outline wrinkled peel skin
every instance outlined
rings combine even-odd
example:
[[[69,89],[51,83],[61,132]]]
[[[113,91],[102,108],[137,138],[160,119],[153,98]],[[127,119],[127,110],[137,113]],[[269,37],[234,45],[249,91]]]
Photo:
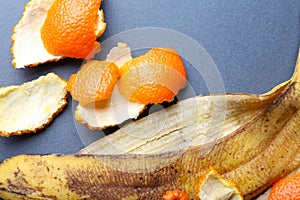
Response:
[[[151,155],[112,155],[108,156],[84,155],[21,155],[3,161],[0,167],[0,197],[6,199],[39,198],[44,199],[48,198],[57,199],[122,199],[126,198],[139,199],[161,199],[166,190],[175,189],[183,190],[188,194],[190,199],[197,199],[196,188],[200,178],[211,166],[225,178],[231,180],[236,183],[245,199],[249,199],[255,196],[268,187],[276,180],[300,167],[300,134],[298,133],[300,125],[299,96],[300,92],[299,77],[299,58],[298,60],[295,73],[283,92],[276,97],[274,101],[247,123],[232,133],[214,143],[189,148],[183,151],[174,151],[167,153]]]
[[[261,193],[265,189],[273,183],[273,181],[282,178],[295,169],[299,168],[300,164],[300,136],[299,131],[300,123],[299,98],[297,98],[299,91],[297,91],[300,83],[293,83],[276,101],[267,108],[266,114],[262,118],[265,122],[261,130],[260,134],[257,134],[256,139],[252,137],[255,141],[254,142],[260,139],[259,137],[263,138],[260,143],[261,150],[248,162],[231,171],[224,174],[224,177],[231,179],[239,186],[246,199],[248,199]],[[245,146],[254,140],[246,140]]]

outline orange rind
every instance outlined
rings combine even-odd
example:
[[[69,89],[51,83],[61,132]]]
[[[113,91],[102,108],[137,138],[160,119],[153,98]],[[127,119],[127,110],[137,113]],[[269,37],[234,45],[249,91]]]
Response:
[[[100,43],[96,41],[97,37],[96,29],[97,13],[101,4],[101,0],[56,0],[52,5],[48,11],[46,19],[43,25],[41,30],[41,34],[42,40],[46,49],[53,55],[61,55],[66,57],[77,58],[83,58],[93,57],[96,52],[100,51]]]
[[[80,102],[75,111],[75,119],[81,123],[86,125],[91,129],[103,129],[120,124],[129,119],[136,119],[149,103],[160,103],[164,101],[171,101],[181,88],[185,86],[187,81],[185,68],[181,59],[177,52],[175,50],[167,48],[153,48],[144,55],[134,58],[131,57],[130,48],[124,43],[119,43],[117,47],[112,48],[106,59],[107,62],[114,62],[119,68],[121,76],[118,87],[114,87],[110,98],[91,101],[88,104],[84,103],[75,97],[74,99]],[[133,88],[135,98],[131,98],[131,96],[125,94],[131,93]],[[71,76],[69,82],[69,83],[74,82],[75,76]],[[138,71],[133,72],[137,67]],[[148,84],[150,80],[153,84]],[[136,76],[130,76],[134,73]],[[137,74],[142,75],[139,78]],[[140,87],[136,88],[138,83]],[[138,82],[134,82],[138,79]]]
[[[84,105],[79,104],[76,108],[75,113],[75,119],[80,123],[86,125],[91,129],[99,129],[101,130],[106,128],[115,126],[129,119],[135,119],[146,109],[146,105],[131,101],[124,97],[119,91],[118,87],[114,87],[110,98],[106,100],[98,101],[97,102]],[[112,48],[107,56],[106,61],[115,63],[119,67],[132,58],[130,49],[126,43],[119,42],[117,47]]]
[[[27,82],[19,86],[9,86],[0,88],[0,136],[8,137],[14,135],[21,135],[27,133],[32,133],[42,129],[53,120],[56,115],[60,113],[67,103],[66,99],[67,95],[66,86],[66,81],[53,73],[50,73],[45,76],[42,76],[37,79],[30,82]]]
[[[115,85],[119,77],[119,73],[118,68],[114,63],[104,61],[92,60],[83,65],[79,72],[76,74],[71,75],[70,79],[69,79],[67,87],[71,94],[74,100],[76,100],[82,105],[99,101],[109,99],[111,95]]]
[[[293,200],[300,199],[300,172],[296,173],[298,174],[285,178],[281,179],[274,183],[272,189],[268,198],[268,200],[279,200],[283,199],[288,200]]]
[[[118,84],[119,90],[124,96],[132,101],[144,104],[157,104],[165,101],[169,102],[172,101],[180,89],[184,88],[187,82],[187,78],[185,68],[182,59],[175,50],[168,48],[152,48],[145,54],[132,59],[125,63],[120,69],[122,75]]]
[[[69,56],[63,55],[54,55],[48,52],[44,45],[41,35],[41,30],[47,17],[47,13],[55,1],[56,0],[32,0],[26,4],[23,14],[19,22],[15,26],[11,37],[12,43],[11,53],[13,58],[12,65],[16,68],[33,67],[45,63],[59,60]],[[104,31],[106,27],[106,23],[104,21],[104,17],[103,10],[98,10],[96,20],[92,22],[95,24],[95,34],[97,38],[101,36]],[[73,40],[68,43],[74,42]]]
[[[184,192],[180,190],[176,189],[177,190],[170,190],[166,191],[165,195],[163,196],[163,200],[188,200],[188,195]]]

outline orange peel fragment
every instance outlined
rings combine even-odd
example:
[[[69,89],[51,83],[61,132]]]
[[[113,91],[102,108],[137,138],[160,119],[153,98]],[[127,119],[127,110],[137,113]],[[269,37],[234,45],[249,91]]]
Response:
[[[268,200],[278,200],[283,199],[287,200],[300,199],[300,172],[296,173],[298,174],[285,178],[281,179],[274,183],[272,189],[268,198]]]
[[[181,58],[175,50],[168,48],[152,48],[145,54],[132,59],[125,63],[120,69],[121,73],[121,77],[118,85],[120,91],[124,96],[132,101],[138,102],[144,104],[148,104],[150,103],[155,104],[161,103],[165,101],[169,102],[172,101],[176,94],[185,86],[187,82],[187,78],[185,68],[183,62]]]
[[[66,57],[79,58],[93,57],[96,52],[100,51],[100,43],[96,41],[97,36],[96,29],[97,13],[99,8],[101,4],[101,0],[91,0],[87,1],[83,0],[56,0],[52,5],[48,11],[46,19],[43,25],[41,30],[41,34],[42,40],[46,49],[53,55],[61,55]]]
[[[65,55],[54,55],[48,52],[44,45],[41,35],[41,30],[47,17],[47,13],[55,1],[56,0],[30,0],[25,6],[23,14],[21,18],[18,23],[14,26],[11,37],[12,43],[11,53],[13,58],[12,65],[16,68],[33,67],[48,62],[57,61],[68,56]],[[100,37],[106,28],[106,24],[104,21],[104,15],[103,10],[98,10],[96,20],[92,22],[95,23],[95,31],[96,37]]]
[[[32,133],[43,128],[53,120],[56,115],[60,113],[67,103],[66,99],[67,95],[66,86],[66,81],[53,73],[50,73],[45,76],[42,76],[37,79],[30,82],[27,82],[19,86],[9,86],[0,88],[0,136],[8,137],[14,135],[21,135],[27,133]]]
[[[83,65],[79,72],[76,74],[71,75],[70,79],[68,82],[68,90],[71,94],[74,100],[76,100],[82,105],[102,100],[109,99],[111,95],[115,85],[119,77],[119,73],[118,68],[114,63],[104,61],[92,60]]]

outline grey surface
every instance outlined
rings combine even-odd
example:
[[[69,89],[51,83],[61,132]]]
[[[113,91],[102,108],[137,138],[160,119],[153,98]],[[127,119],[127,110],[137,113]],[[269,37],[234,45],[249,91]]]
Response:
[[[299,43],[300,26],[299,22],[300,0],[275,0],[271,1],[233,0],[228,1],[222,0],[198,0],[190,1],[168,0],[128,0],[124,1],[116,0],[104,0],[102,7],[104,11],[107,24],[107,29],[100,41],[120,32],[134,28],[154,26],[172,29],[183,33],[191,37],[206,49],[216,63],[225,83],[226,92],[234,92],[261,93],[266,91],[290,77],[294,69]],[[69,104],[59,116],[45,129],[35,134],[18,137],[0,138],[0,160],[19,154],[62,153],[74,153],[84,146],[78,136],[73,119],[71,100],[69,96]],[[2,0],[0,7],[0,70],[0,86],[19,84],[36,78],[49,72],[54,72],[66,79],[79,68],[81,61],[68,59],[61,62],[44,65],[30,69],[14,69],[11,63],[11,56],[10,52],[11,44],[10,37],[13,27],[21,17],[26,0]],[[203,93],[200,86],[196,91]],[[94,130],[91,134],[98,134]],[[189,80],[193,82],[198,80]]]

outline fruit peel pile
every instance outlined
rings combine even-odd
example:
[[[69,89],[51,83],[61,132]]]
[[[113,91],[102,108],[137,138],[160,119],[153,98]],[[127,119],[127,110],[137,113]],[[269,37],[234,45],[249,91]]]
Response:
[[[244,124],[237,126],[235,130],[229,131],[214,143],[199,144],[169,151],[163,146],[164,153],[146,155],[154,151],[144,148],[144,144],[137,144],[141,148],[138,155],[20,155],[3,161],[0,165],[0,173],[4,175],[0,177],[0,197],[14,199],[48,197],[61,199],[72,198],[138,199],[148,198],[213,199],[249,199],[256,196],[274,183],[300,166],[299,138],[298,129],[299,125],[300,67],[300,55],[298,59],[293,77],[288,81],[281,84],[268,93],[251,98],[245,97],[254,105],[254,110]],[[117,49],[112,49],[106,61],[89,61],[87,65],[100,65],[100,80],[106,68],[102,66],[105,62],[109,70],[104,75],[110,76],[101,81],[100,87],[90,93],[82,100],[80,87],[81,72],[71,77],[67,85],[65,80],[52,73],[20,86],[8,86],[0,89],[2,111],[10,117],[1,120],[0,136],[18,135],[39,130],[52,121],[54,116],[58,114],[66,104],[67,88],[71,93],[74,99],[80,101],[75,113],[75,118],[91,127],[102,129],[121,122],[112,120],[99,126],[99,119],[90,122],[87,116],[99,108],[100,113],[116,91],[135,106],[133,117],[138,116],[148,103],[156,104],[165,101],[171,101],[187,81],[185,70],[179,55],[172,49],[152,49],[144,55],[132,59],[130,53],[125,58],[118,58],[114,61],[108,58],[121,49],[130,52],[126,45],[120,44]],[[78,58],[92,58],[100,49],[100,44],[95,41],[105,30],[103,11],[98,10],[101,4],[100,0],[84,2],[73,0],[32,0],[26,5],[22,18],[13,30],[12,41],[13,65],[17,68],[33,66],[67,57]],[[286,199],[299,194],[299,174],[276,182],[268,199]],[[36,114],[34,120],[39,122],[33,125],[26,122],[12,130],[10,124],[23,121],[17,117],[33,120],[25,115],[32,105],[44,101],[45,91],[49,91],[47,100],[41,107],[44,114]],[[88,41],[76,41],[73,39],[84,35],[80,31],[69,37],[61,37],[74,24],[78,24],[78,20],[86,21],[78,27],[88,31]],[[69,9],[83,6],[80,18],[68,10],[64,11],[70,20],[65,21],[59,14],[66,4]],[[154,140],[143,140],[149,144],[162,141],[173,133],[169,129],[170,133]],[[167,78],[175,76],[165,70],[164,66],[170,67],[180,75],[175,80]],[[15,97],[29,100],[22,104],[16,106]],[[101,142],[97,141],[97,149],[87,148],[80,152],[97,151]],[[221,188],[218,194],[211,192],[211,185]],[[14,112],[10,115],[10,107],[17,108],[23,112]],[[203,124],[203,117],[192,122]],[[112,119],[114,112],[109,112],[108,117]],[[38,31],[28,34],[36,26]],[[57,34],[48,34],[55,29]],[[241,99],[246,98],[242,95],[236,95]],[[53,87],[48,87],[54,83],[58,83]],[[56,18],[61,21],[56,25]],[[122,142],[129,138],[121,138]],[[36,95],[31,95],[33,90]]]
[[[187,79],[186,73],[183,62],[177,52],[174,50],[163,48],[156,48],[150,50],[145,54],[132,59],[130,49],[125,43],[119,43],[117,47],[112,48],[105,61],[100,61],[92,60],[83,65],[80,71],[76,74],[71,75],[68,84],[68,89],[74,99],[80,102],[75,112],[75,119],[81,123],[86,124],[91,129],[103,129],[120,124],[129,119],[136,119],[146,107],[149,104],[157,104],[166,101],[172,101],[177,93],[186,85]]]
[[[12,43],[11,53],[13,58],[12,63],[15,68],[22,68],[32,66],[36,66],[47,62],[56,61],[66,57],[79,58],[85,58],[93,55],[100,50],[100,43],[95,40],[101,36],[106,28],[106,24],[104,18],[103,10],[98,10],[101,4],[101,0],[86,1],[62,0],[31,0],[26,5],[22,16],[19,22],[13,29],[13,33],[11,37]],[[52,121],[55,116],[61,112],[63,108],[67,103],[66,99],[67,95],[66,85],[66,81],[52,73],[20,86],[7,86],[1,88],[1,110],[2,115],[0,135],[8,137],[14,135],[21,135],[27,133],[32,133],[42,129]],[[74,8],[76,8],[78,13],[74,12]],[[76,31],[74,31],[74,25],[76,25]]]
[[[25,196],[29,198],[36,198],[42,196],[49,196],[63,199],[70,196],[77,198],[88,198],[123,199],[135,197],[140,200],[149,197],[159,200],[169,189],[179,189],[187,194],[192,199],[201,198],[201,186],[199,191],[198,185],[207,181],[201,181],[211,167],[217,171],[218,180],[230,180],[231,186],[238,199],[242,196],[246,199],[250,199],[258,195],[278,180],[299,168],[300,154],[299,150],[300,138],[297,130],[300,125],[299,101],[300,91],[299,79],[300,67],[300,59],[298,59],[294,75],[290,80],[281,84],[260,97],[275,97],[264,109],[239,128],[226,136],[221,138],[214,143],[207,143],[197,146],[189,147],[181,151],[173,151],[157,154],[87,155],[22,155],[10,158],[0,164],[0,172],[6,176],[0,176],[0,196],[6,198],[21,198]],[[54,181],[60,184],[53,184],[53,189],[48,190],[48,183]],[[227,181],[220,181],[226,186]],[[11,187],[16,184],[20,187]],[[43,173],[38,173],[43,169]],[[85,188],[83,193],[81,188]]]

